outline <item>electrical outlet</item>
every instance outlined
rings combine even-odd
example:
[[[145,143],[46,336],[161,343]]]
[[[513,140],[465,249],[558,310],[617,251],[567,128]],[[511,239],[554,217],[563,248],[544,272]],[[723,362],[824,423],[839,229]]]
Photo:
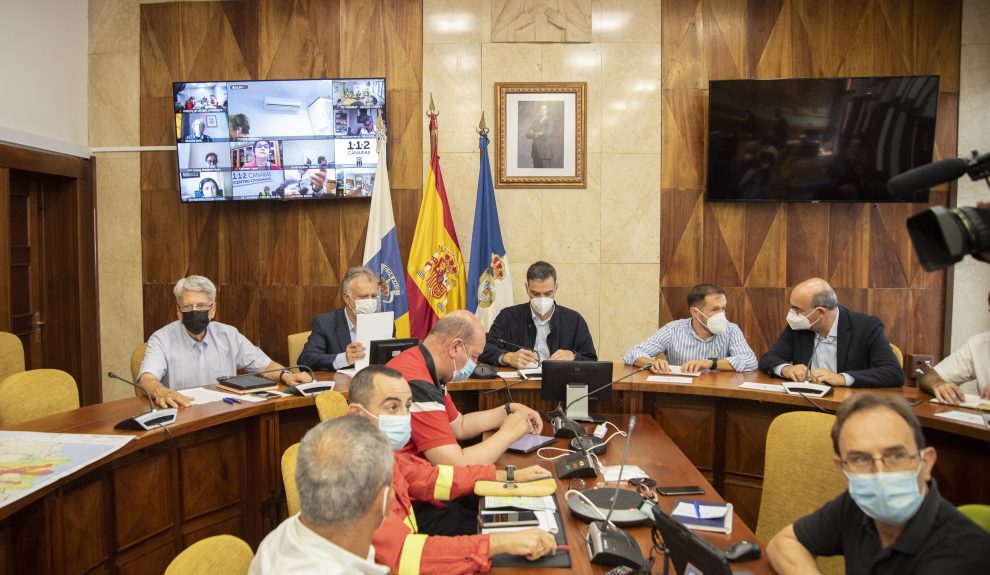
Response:
[[[934,358],[932,355],[918,354],[908,354],[906,357],[905,368],[906,374],[909,379],[914,380],[920,379],[922,375],[932,368],[934,364]],[[916,370],[921,370],[921,374]]]

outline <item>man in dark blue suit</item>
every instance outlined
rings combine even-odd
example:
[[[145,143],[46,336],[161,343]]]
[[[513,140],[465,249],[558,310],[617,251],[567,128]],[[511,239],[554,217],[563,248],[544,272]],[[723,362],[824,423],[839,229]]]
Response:
[[[897,387],[903,385],[904,373],[885,336],[883,322],[877,317],[853,312],[837,304],[836,294],[829,284],[820,278],[812,278],[797,285],[792,292],[787,320],[788,326],[759,362],[759,369],[773,376],[793,381],[807,381],[835,386],[873,387]]]
[[[312,331],[298,359],[298,363],[319,371],[339,370],[353,364],[364,357],[366,352],[365,348],[361,343],[356,341],[356,330],[357,314],[379,312],[379,280],[372,270],[365,266],[350,268],[345,276],[342,286],[344,306],[329,313],[317,315],[312,322]]]

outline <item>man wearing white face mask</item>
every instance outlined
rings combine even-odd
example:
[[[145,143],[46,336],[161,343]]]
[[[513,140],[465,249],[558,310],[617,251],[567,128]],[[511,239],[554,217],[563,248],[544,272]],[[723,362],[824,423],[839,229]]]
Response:
[[[354,364],[358,360],[365,357],[366,351],[363,345],[356,341],[356,333],[357,315],[379,312],[379,279],[371,269],[362,266],[350,268],[347,272],[342,283],[342,296],[345,306],[329,313],[317,315],[312,322],[312,331],[298,359],[298,363],[319,371],[338,370]]]
[[[760,360],[759,369],[773,376],[793,381],[807,381],[835,386],[877,387],[898,387],[903,385],[904,373],[886,338],[882,321],[876,317],[853,312],[838,304],[836,294],[829,284],[820,278],[813,278],[796,285],[790,296],[790,307],[787,319],[788,325],[775,343]]]
[[[932,472],[936,459],[935,448],[926,447],[920,423],[904,399],[895,395],[879,396],[863,392],[848,399],[838,409],[832,433],[836,469],[847,477],[848,490],[815,512],[782,529],[768,544],[768,556],[777,573],[820,573],[813,557],[844,555],[846,573],[897,574],[985,573],[990,562],[990,535],[963,515],[939,494]]]
[[[393,474],[393,458],[388,439],[378,429],[362,417],[342,417],[319,424],[308,432],[300,442],[296,478],[300,501],[300,513],[285,520],[263,539],[248,571],[249,575],[342,574],[386,575],[390,568],[375,563],[372,536],[382,523],[387,513]]]
[[[670,322],[663,326],[648,339],[630,349],[624,356],[625,363],[639,367],[648,365],[653,373],[668,373],[671,365],[680,365],[682,370],[692,372],[708,370],[739,371],[754,371],[757,366],[757,360],[738,325],[727,321],[726,314],[727,299],[723,288],[710,284],[699,284],[691,288],[687,295],[687,304],[691,317]],[[656,358],[661,353],[665,354],[666,359]]]
[[[597,360],[597,354],[587,323],[578,312],[557,304],[554,299],[558,288],[556,271],[552,265],[543,261],[537,261],[527,269],[526,288],[530,299],[528,303],[514,305],[500,311],[489,330],[484,351],[479,358],[484,363],[518,368],[535,367],[544,360]]]
[[[423,575],[456,575],[489,571],[491,564],[490,558],[502,552],[534,559],[554,552],[556,545],[553,535],[535,528],[513,533],[477,535],[477,505],[470,510],[454,505],[462,513],[469,535],[457,537],[428,535],[430,527],[413,508],[413,504],[445,501],[471,494],[477,479],[506,481],[506,470],[496,470],[494,465],[451,466],[446,465],[434,466],[420,457],[396,451],[389,514],[371,539],[377,561],[390,567],[394,573],[419,573]],[[358,372],[349,384],[349,413],[371,420],[387,434],[394,450],[398,450],[408,442],[411,431],[409,408],[412,402],[410,387],[398,372],[385,366],[370,366]],[[550,473],[538,465],[514,471],[515,481],[527,481],[549,477]]]

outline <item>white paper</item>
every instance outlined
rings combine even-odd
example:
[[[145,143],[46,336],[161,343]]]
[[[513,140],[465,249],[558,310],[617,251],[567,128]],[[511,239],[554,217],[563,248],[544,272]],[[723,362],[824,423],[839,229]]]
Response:
[[[540,497],[495,496],[485,496],[485,509],[496,509],[508,507],[531,510],[555,510],[556,506],[552,495]]]
[[[786,388],[782,385],[776,384],[771,384],[752,382],[745,382],[737,387],[739,388],[765,391],[780,392],[786,392]]]
[[[634,465],[625,465],[622,469],[622,475],[621,480],[627,480],[635,478],[646,478],[650,477],[640,468]],[[613,482],[618,480],[620,466],[616,465],[612,466],[607,466],[603,467],[603,474],[606,482]]]
[[[357,368],[344,368],[336,371],[336,373],[344,375],[351,377],[355,376],[357,372]]]
[[[979,414],[959,411],[952,411],[940,413],[936,413],[934,416],[979,426],[980,427],[986,427],[983,416]]]
[[[386,340],[392,338],[394,314],[392,311],[381,312],[368,314],[358,314],[356,330],[357,341],[363,345],[366,351],[364,358],[360,359],[355,362],[355,370],[360,370],[369,365],[370,359],[370,342],[377,340]]]
[[[648,382],[681,384],[691,384],[694,380],[690,377],[669,376],[659,375],[652,375],[647,377]]]
[[[518,372],[514,371],[501,371],[497,373],[498,377],[502,379],[518,379],[520,376]]]
[[[966,393],[964,401],[956,407],[963,407],[973,409],[980,409],[980,405],[986,406],[990,407],[990,400],[983,399],[977,394],[972,394]],[[951,405],[941,401],[936,398],[929,400],[933,403]]]
[[[246,394],[238,394],[222,392],[205,388],[206,387],[199,387],[197,388],[190,388],[178,390],[182,395],[193,398],[192,405],[199,405],[208,403],[221,401],[226,397],[230,397],[242,402],[262,402],[266,399]]]
[[[702,372],[694,372],[684,371],[680,365],[670,365],[669,368],[670,373],[680,375],[692,377],[700,376]]]
[[[542,367],[535,367],[537,368],[525,369],[519,369],[518,372],[520,376],[526,379],[540,379],[542,375]]]
[[[689,502],[679,502],[674,509],[671,515],[689,518],[702,519],[713,519],[725,517],[728,510],[726,506],[722,505],[707,505],[703,503],[699,503],[697,510],[694,504]],[[698,513],[700,510],[700,517]]]

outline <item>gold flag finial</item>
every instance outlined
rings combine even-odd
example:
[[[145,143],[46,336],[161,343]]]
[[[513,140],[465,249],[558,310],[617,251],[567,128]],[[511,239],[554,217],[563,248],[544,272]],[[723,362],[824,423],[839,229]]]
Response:
[[[427,115],[431,117],[437,117],[439,114],[434,103],[432,92],[430,94],[430,102],[428,111]]]
[[[481,118],[478,127],[478,133],[481,135],[487,135],[489,131],[486,124],[484,111],[482,111]]]

